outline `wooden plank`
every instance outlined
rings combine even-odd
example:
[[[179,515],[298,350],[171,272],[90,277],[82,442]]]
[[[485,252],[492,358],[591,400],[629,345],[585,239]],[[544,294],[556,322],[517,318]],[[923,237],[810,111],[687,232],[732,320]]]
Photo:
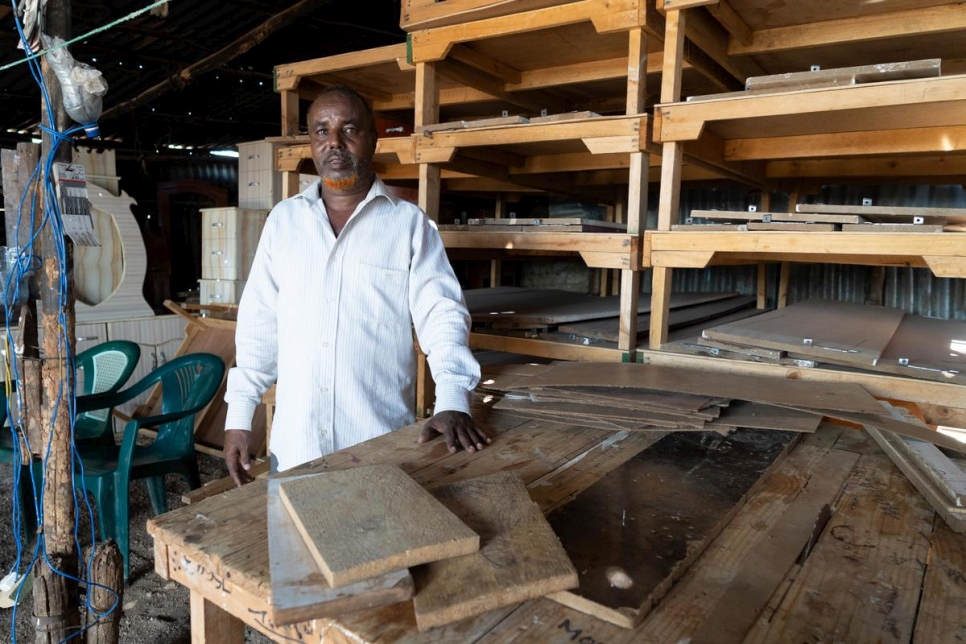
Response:
[[[755,356],[772,360],[779,360],[787,355],[787,352],[779,350],[728,342],[702,337],[697,338],[698,343],[705,346],[717,348],[727,351],[744,353],[751,356]]]
[[[563,417],[569,415],[573,417],[573,422],[580,422],[587,417],[600,420],[622,419],[635,421],[641,424],[670,429],[681,428],[689,428],[702,429],[705,421],[697,418],[689,419],[685,415],[648,410],[633,410],[579,402],[563,402],[550,400],[538,401],[519,398],[505,397],[496,404],[494,408],[514,412],[520,411],[538,415],[542,413]]]
[[[329,584],[335,588],[408,567],[443,558],[473,553],[479,549],[479,537],[441,505],[399,468],[393,465],[379,465],[333,472],[282,482],[279,487],[279,495]]]
[[[760,90],[781,91],[794,88],[803,83],[826,82],[830,86],[851,85],[864,83],[937,77],[941,75],[941,60],[937,58],[922,60],[828,69],[814,71],[796,72],[754,77],[749,77],[745,84],[747,90]]]
[[[919,468],[916,463],[910,461],[907,455],[908,451],[904,444],[904,439],[890,432],[882,431],[866,426],[866,430],[917,490],[942,519],[951,530],[957,533],[966,533],[966,511],[962,508],[951,505],[949,500],[943,493]]]
[[[426,135],[435,132],[454,130],[460,130],[469,128],[512,125],[525,124],[530,122],[530,119],[522,116],[508,116],[504,117],[497,117],[473,120],[461,120],[420,126],[416,131]]]
[[[807,633],[816,641],[856,641],[909,642],[918,606],[931,527],[932,513],[901,474],[881,454],[868,454],[861,457],[852,472],[835,512],[771,620],[758,620],[745,642],[784,641],[786,633]]]
[[[577,573],[536,503],[532,502],[522,481],[513,472],[499,472],[495,474],[435,488],[431,494],[481,536],[482,545],[478,552],[421,566],[414,571],[418,592],[413,603],[418,628],[422,631],[454,622],[501,607],[578,586]]]
[[[576,591],[553,594],[551,598],[568,606],[630,629],[646,616],[734,515],[750,491],[777,461],[781,460],[792,439],[789,434],[740,431],[709,446],[673,433],[619,467],[548,518],[580,574],[580,587]],[[664,484],[666,480],[676,480],[674,487]]]
[[[219,606],[206,599],[202,594],[193,590],[190,594],[189,604],[190,608],[191,638],[192,644],[242,644],[245,639],[245,631],[243,622]]]
[[[601,115],[592,111],[574,111],[558,114],[551,114],[544,116],[530,117],[530,123],[538,124],[581,119],[587,119],[600,117]]]
[[[932,534],[928,555],[925,579],[923,585],[923,597],[919,607],[912,641],[917,644],[926,644],[930,642],[955,642],[957,637],[962,638],[963,626],[966,622],[966,612],[962,598],[966,592],[966,540],[950,531],[945,525],[937,524]]]
[[[405,568],[338,588],[333,588],[319,569],[293,521],[283,506],[279,496],[279,485],[284,481],[298,479],[308,475],[268,480],[267,508],[269,556],[271,581],[271,601],[272,619],[275,624],[283,625],[405,601],[414,595],[413,579]]]
[[[800,408],[821,407],[827,409],[831,406],[856,413],[882,414],[882,407],[861,386],[845,382],[829,385],[824,383],[737,374],[724,378],[714,372],[652,365],[595,363],[591,364],[562,363],[554,366],[545,373],[531,378],[526,387],[550,387],[595,386],[647,389],[687,393]]]
[[[707,329],[702,336],[710,339],[787,351],[819,359],[828,356],[860,365],[875,365],[878,361],[902,320],[904,313],[897,309],[811,299],[785,308],[760,315],[750,319]]]
[[[805,554],[839,496],[849,475],[859,458],[859,454],[838,450],[831,450],[826,458],[816,464],[810,475],[808,483],[788,506],[781,518],[759,542],[753,557],[746,559],[744,565],[732,580],[727,593],[720,598],[698,629],[690,638],[691,644],[722,644],[728,642],[742,642],[755,621],[798,558]]]

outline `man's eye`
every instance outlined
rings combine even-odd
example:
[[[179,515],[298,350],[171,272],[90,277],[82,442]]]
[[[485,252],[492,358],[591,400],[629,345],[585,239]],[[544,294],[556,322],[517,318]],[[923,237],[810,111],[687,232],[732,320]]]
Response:
[[[316,130],[316,134],[319,135],[323,136],[327,134],[327,130],[325,129],[321,129],[321,128]]]
[[[348,127],[343,130],[347,134],[353,135],[357,132],[357,128],[353,127]]]

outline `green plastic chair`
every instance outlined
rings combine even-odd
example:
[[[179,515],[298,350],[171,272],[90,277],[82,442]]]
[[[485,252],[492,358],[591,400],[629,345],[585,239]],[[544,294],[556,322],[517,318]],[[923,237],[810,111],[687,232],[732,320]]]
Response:
[[[7,423],[8,416],[6,387],[0,386],[0,464],[9,464],[20,469],[20,474],[18,482],[18,505],[20,510],[21,528],[24,538],[29,539],[36,531],[36,517],[30,467],[22,464],[18,454],[13,450],[14,430]]]
[[[77,397],[95,394],[108,394],[117,392],[128,382],[140,359],[141,350],[139,345],[130,341],[119,340],[102,343],[76,355],[75,362],[79,386],[77,392]],[[93,443],[107,445],[115,445],[112,420],[113,407],[78,413],[75,419],[74,436],[77,443]]]
[[[178,357],[155,370],[133,386],[118,393],[87,396],[83,404],[95,408],[115,407],[160,384],[162,405],[160,415],[133,419],[126,424],[120,446],[116,448],[98,445],[78,446],[83,466],[83,473],[75,469],[75,488],[83,486],[95,497],[101,539],[115,539],[123,555],[125,581],[129,575],[129,536],[128,513],[130,481],[144,478],[155,514],[165,513],[167,506],[163,478],[166,473],[175,473],[186,478],[192,490],[201,486],[194,449],[194,416],[211,402],[223,379],[225,366],[220,357],[205,353],[198,353]],[[135,445],[139,430],[144,427],[157,427],[157,438],[148,446]]]
[[[80,376],[78,391],[78,409],[88,409],[75,417],[75,442],[115,446],[112,420],[114,407],[96,408],[97,402],[88,402],[93,394],[115,394],[128,381],[139,361],[141,350],[139,345],[130,341],[119,340],[102,343],[77,354],[75,358],[75,367]],[[34,490],[31,479],[31,468],[21,465],[19,502],[21,506],[22,525],[28,534],[36,531],[36,520],[34,504]],[[4,427],[0,435],[0,464],[14,464],[15,460],[19,463],[13,448],[13,436],[9,427]],[[0,387],[2,398],[2,426],[6,424],[7,417],[6,390]]]

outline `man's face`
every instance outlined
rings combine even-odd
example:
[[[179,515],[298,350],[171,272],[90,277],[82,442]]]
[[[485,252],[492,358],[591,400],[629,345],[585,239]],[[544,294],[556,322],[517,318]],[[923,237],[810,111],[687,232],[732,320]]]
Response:
[[[314,164],[322,182],[323,190],[333,193],[351,193],[370,188],[372,174],[371,163],[375,148],[375,138],[365,106],[353,97],[336,92],[324,95],[313,104],[308,115],[308,126]]]

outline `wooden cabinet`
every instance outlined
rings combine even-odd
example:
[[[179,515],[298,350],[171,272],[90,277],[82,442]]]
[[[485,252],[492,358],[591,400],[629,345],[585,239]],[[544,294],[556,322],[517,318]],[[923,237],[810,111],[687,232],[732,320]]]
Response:
[[[268,211],[238,208],[202,209],[202,259],[201,304],[226,303],[237,303],[242,291],[254,258],[260,236],[268,215]]]
[[[281,178],[274,168],[275,145],[268,141],[254,141],[238,144],[239,157],[238,170],[238,179],[239,195],[238,204],[240,208],[270,210],[281,199]]]
[[[137,367],[132,375],[128,386],[137,382],[153,370],[162,365],[175,356],[185,337],[185,323],[182,317],[174,315],[167,315],[121,321],[109,322],[104,325],[97,325],[106,328],[106,337],[101,341],[112,340],[127,340],[137,343],[141,348],[141,356]],[[130,415],[138,406],[145,402],[151,392],[147,392],[118,408],[122,412]],[[78,336],[82,327],[78,326]],[[96,325],[83,325],[85,327]]]

